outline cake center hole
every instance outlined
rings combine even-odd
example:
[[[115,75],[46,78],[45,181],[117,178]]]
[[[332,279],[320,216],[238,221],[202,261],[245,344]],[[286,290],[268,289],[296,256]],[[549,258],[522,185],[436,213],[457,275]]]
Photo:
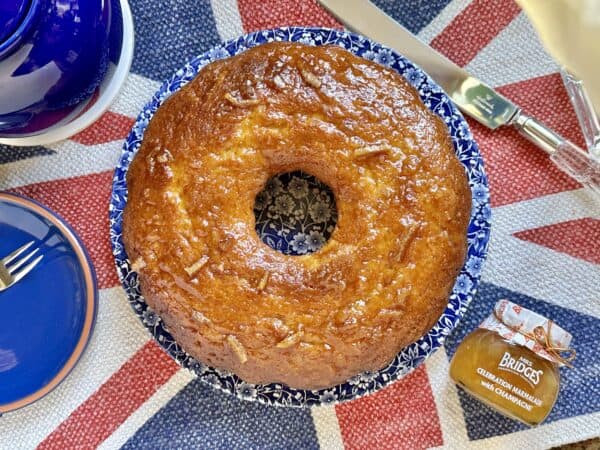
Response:
[[[256,231],[263,242],[272,248],[285,254],[294,255],[301,255],[314,252],[321,248],[329,239],[337,223],[337,210],[334,195],[330,187],[312,175],[299,171],[277,174],[269,180],[264,189],[255,197],[254,212],[256,220]]]

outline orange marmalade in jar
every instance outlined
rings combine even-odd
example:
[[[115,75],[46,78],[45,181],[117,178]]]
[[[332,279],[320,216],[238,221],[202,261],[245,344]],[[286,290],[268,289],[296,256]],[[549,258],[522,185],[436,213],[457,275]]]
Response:
[[[495,306],[493,313],[473,332],[464,339],[457,349],[450,364],[450,377],[460,386],[470,394],[503,414],[531,426],[539,425],[550,412],[558,395],[560,385],[559,366],[570,366],[570,362],[575,358],[575,351],[569,348],[572,336],[550,320],[542,316],[506,300],[500,300]]]

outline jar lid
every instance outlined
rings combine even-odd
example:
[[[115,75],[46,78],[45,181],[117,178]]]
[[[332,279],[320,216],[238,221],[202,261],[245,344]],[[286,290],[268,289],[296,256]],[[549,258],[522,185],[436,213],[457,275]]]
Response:
[[[547,318],[523,307],[507,300],[501,300],[496,303],[493,313],[482,322],[480,327],[497,333],[505,339],[511,342],[528,348],[540,356],[558,365],[569,365],[575,354],[574,350],[569,348],[572,339],[572,335]],[[560,355],[564,352],[569,352],[568,358]]]
[[[14,33],[22,22],[26,15],[32,0],[9,0],[0,2],[0,44]]]

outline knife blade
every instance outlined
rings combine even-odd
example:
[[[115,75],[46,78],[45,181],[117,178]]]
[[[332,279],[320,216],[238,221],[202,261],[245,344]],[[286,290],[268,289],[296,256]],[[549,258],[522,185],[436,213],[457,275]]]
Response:
[[[589,154],[561,136],[536,119],[525,114],[518,106],[426,44],[368,0],[316,0],[350,30],[368,37],[395,50],[425,70],[446,92],[450,98],[462,111],[493,131],[502,126],[513,126],[526,138],[549,154],[550,158],[558,167],[583,185],[587,187],[600,199],[600,163],[590,157]]]

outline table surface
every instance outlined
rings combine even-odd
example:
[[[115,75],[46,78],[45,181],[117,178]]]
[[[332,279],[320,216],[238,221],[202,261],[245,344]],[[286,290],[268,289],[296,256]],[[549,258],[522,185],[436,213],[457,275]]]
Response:
[[[0,188],[32,197],[55,210],[75,228],[88,248],[98,275],[100,294],[98,322],[87,352],[68,379],[41,401],[0,418],[0,449],[41,448],[237,447],[306,448],[494,448],[548,448],[599,436],[600,412],[598,337],[600,333],[600,207],[583,189],[552,166],[544,154],[510,130],[489,131],[471,120],[470,125],[484,157],[490,182],[493,211],[492,239],[480,289],[465,317],[443,347],[414,372],[376,394],[342,405],[310,409],[282,409],[241,401],[203,385],[160,350],[131,311],[115,273],[108,236],[108,204],[113,170],[124,140],[137,114],[161,83],[189,59],[222,41],[250,31],[288,25],[342,26],[312,1],[205,0],[130,0],[136,27],[136,51],[132,70],[119,98],[97,122],[71,139],[45,147],[15,148],[0,146]],[[526,17],[512,0],[376,0],[381,7],[429,44],[473,73],[568,138],[584,146],[576,118],[563,87],[556,63],[545,53]],[[555,407],[544,425],[531,430],[496,413],[460,392],[447,378],[449,360],[460,340],[477,326],[499,298],[506,298],[550,317],[573,334],[578,356],[573,370],[562,370],[562,388]]]

